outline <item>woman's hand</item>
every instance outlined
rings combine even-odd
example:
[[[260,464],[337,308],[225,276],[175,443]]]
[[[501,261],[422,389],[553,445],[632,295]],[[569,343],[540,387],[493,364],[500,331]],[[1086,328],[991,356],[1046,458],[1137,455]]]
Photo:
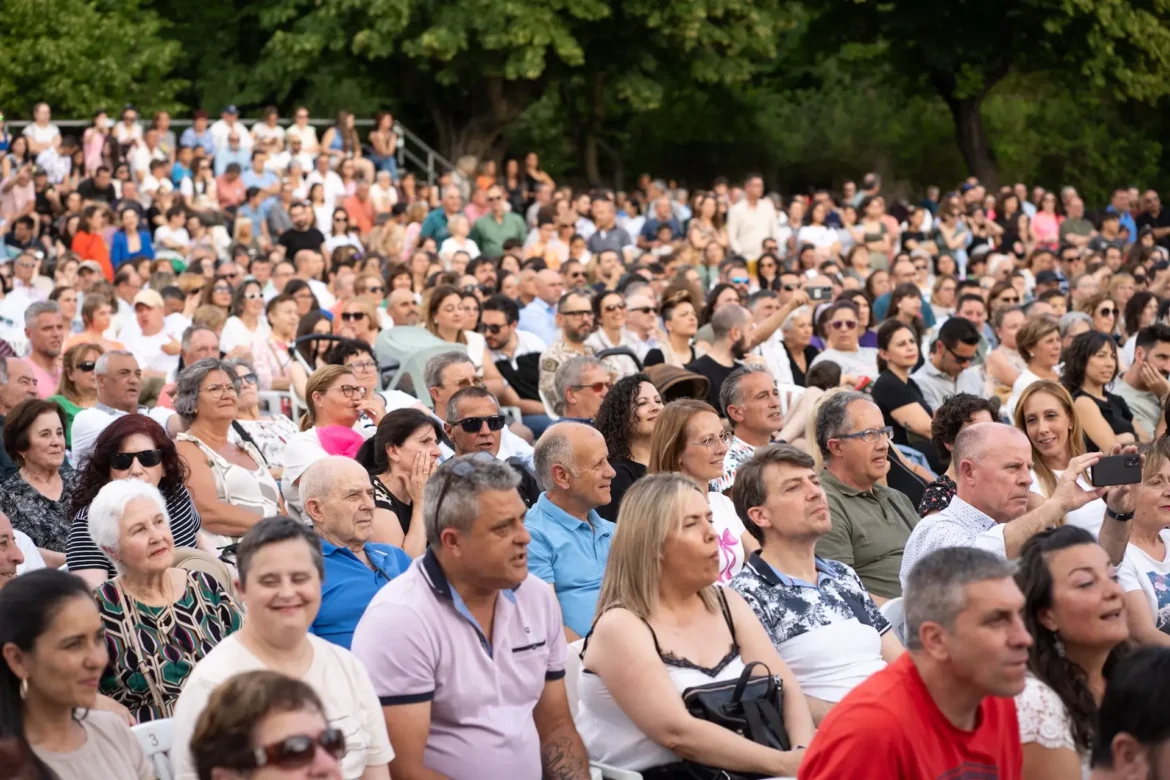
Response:
[[[1109,510],[1116,514],[1126,514],[1134,512],[1136,508],[1137,497],[1141,484],[1137,483],[1109,487],[1105,491],[1105,502]],[[1110,455],[1129,454],[1134,454],[1138,451],[1136,446],[1127,446],[1115,445],[1111,451]],[[1144,455],[1142,461],[1144,465]]]
[[[410,475],[406,487],[413,506],[420,506],[423,499],[424,490],[426,485],[437,466],[437,459],[433,460],[427,453],[420,453],[415,456]]]
[[[361,402],[358,408],[360,414],[372,420],[375,425],[379,424],[385,413],[384,409],[377,398],[368,396]]]

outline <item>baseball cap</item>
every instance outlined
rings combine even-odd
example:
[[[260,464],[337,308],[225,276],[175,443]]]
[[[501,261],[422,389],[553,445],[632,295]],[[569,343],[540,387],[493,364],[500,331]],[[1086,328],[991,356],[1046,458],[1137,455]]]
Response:
[[[146,289],[139,292],[134,298],[133,303],[136,306],[140,304],[145,305],[151,308],[164,308],[164,303],[162,297],[157,291]]]
[[[89,270],[97,273],[102,274],[103,270],[100,264],[92,260],[87,260],[80,263],[79,270]]]
[[[233,104],[230,104],[225,108],[223,113],[235,115],[238,115],[239,113],[237,106]]]
[[[1048,283],[1059,282],[1059,277],[1053,270],[1045,270],[1039,272],[1036,276],[1036,284],[1044,284]]]

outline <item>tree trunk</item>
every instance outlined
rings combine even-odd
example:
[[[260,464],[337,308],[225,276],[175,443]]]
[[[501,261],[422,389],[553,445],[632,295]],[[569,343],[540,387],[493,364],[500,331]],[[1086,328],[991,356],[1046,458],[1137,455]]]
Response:
[[[988,191],[993,191],[997,186],[998,171],[995,156],[986,133],[981,114],[982,96],[958,98],[945,98],[953,118],[956,140],[971,175],[976,176]]]
[[[590,79],[589,90],[589,117],[583,137],[582,152],[584,173],[589,184],[593,187],[601,186],[602,182],[598,156],[598,144],[600,132],[604,122],[606,111],[604,81],[601,73],[595,72]]]

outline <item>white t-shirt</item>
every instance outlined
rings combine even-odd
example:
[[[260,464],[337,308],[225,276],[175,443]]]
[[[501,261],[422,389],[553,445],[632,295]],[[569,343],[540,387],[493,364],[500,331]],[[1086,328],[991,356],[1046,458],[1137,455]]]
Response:
[[[35,123],[24,126],[22,134],[26,137],[40,144],[48,144],[52,142],[54,138],[59,136],[60,132],[56,125],[52,124],[42,127]]]
[[[123,333],[122,338],[123,343],[127,350],[133,354],[139,365],[144,370],[156,371],[168,376],[178,367],[179,354],[169,355],[163,352],[163,347],[171,342],[181,339],[181,332],[173,332],[166,325],[164,320],[164,327],[156,334],[148,336],[138,331],[132,334]]]
[[[16,544],[21,551],[24,557],[24,562],[17,567],[17,575],[44,568],[46,565],[38,549],[32,539],[22,532],[18,530],[14,530]]]
[[[318,142],[316,128],[312,125],[307,125],[303,127],[294,124],[286,129],[286,139],[289,141],[294,138],[299,138],[302,144],[302,148],[308,153],[318,148]]]
[[[1119,581],[1126,593],[1141,590],[1146,596],[1156,628],[1165,633],[1170,633],[1170,554],[1162,561],[1158,561],[1130,542],[1127,546],[1125,555],[1118,569]],[[1170,530],[1164,530],[1158,535],[1170,550]]]
[[[171,250],[173,247],[164,245],[162,241],[169,241],[172,245],[182,248],[188,247],[190,243],[190,238],[187,230],[182,227],[175,229],[165,224],[160,226],[155,230],[154,239],[157,251],[164,251]]]
[[[708,497],[712,515],[712,521],[719,545],[720,567],[718,582],[725,584],[742,569],[746,556],[742,541],[742,537],[746,530],[734,507],[732,500],[721,493],[709,492]]]
[[[228,354],[235,348],[240,346],[251,347],[254,341],[267,339],[271,330],[266,319],[262,316],[258,318],[256,330],[249,330],[245,324],[239,317],[231,316],[226,321],[220,336],[219,348],[224,354]]]
[[[797,237],[797,245],[806,243],[811,244],[820,249],[828,249],[839,240],[836,231],[824,225],[805,225],[798,230]]]
[[[863,376],[868,378],[872,381],[878,377],[877,352],[876,348],[860,347],[854,352],[845,352],[831,348],[827,348],[817,355],[810,364],[809,368],[827,361],[835,362],[841,367],[842,373],[860,377]]]
[[[300,679],[313,689],[322,700],[329,725],[344,732],[347,750],[342,762],[342,775],[347,780],[360,778],[366,767],[388,764],[395,756],[389,741],[380,705],[369,677],[364,668],[348,650],[310,634],[306,636],[313,649],[313,659],[307,673]],[[191,673],[175,706],[173,721],[173,746],[170,756],[177,780],[197,780],[190,750],[190,742],[198,719],[214,690],[227,679],[242,672],[266,669],[265,665],[244,646],[236,634],[226,638],[200,661]]]
[[[444,240],[439,249],[439,256],[445,260],[449,261],[456,251],[464,251],[468,253],[471,260],[476,258],[480,255],[480,250],[475,242],[469,238],[465,239],[461,242],[453,237],[449,237]]]
[[[88,457],[97,438],[116,418],[127,413],[115,409],[113,413],[101,408],[93,407],[81,410],[74,419],[70,431],[72,447],[71,457],[74,468],[81,468]],[[165,429],[169,420],[175,413],[173,409],[157,406],[148,410],[140,407],[138,413],[147,415]]]
[[[254,138],[258,141],[267,141],[271,139],[275,139],[283,142],[286,136],[286,130],[280,125],[270,126],[262,120],[254,124],[251,129]]]

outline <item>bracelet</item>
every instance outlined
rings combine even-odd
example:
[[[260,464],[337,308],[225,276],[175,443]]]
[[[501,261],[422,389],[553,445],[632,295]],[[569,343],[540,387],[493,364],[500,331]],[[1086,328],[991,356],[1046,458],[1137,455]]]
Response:
[[[1119,522],[1127,522],[1133,519],[1135,515],[1133,511],[1126,513],[1117,513],[1107,506],[1106,507],[1106,516]]]

